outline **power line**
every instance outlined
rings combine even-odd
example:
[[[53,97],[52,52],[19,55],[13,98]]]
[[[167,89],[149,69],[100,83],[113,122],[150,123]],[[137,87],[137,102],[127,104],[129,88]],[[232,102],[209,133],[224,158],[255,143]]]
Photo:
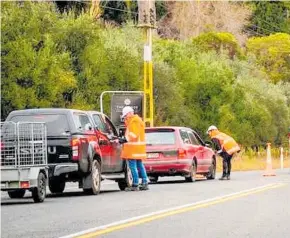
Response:
[[[135,12],[124,10],[117,8],[102,6],[101,7],[103,8],[113,10],[124,12],[128,13],[132,13],[136,15],[139,15],[137,14],[139,13]]]
[[[257,35],[264,37],[264,35],[255,31],[251,29],[244,29],[243,31],[247,33],[250,33],[251,32],[256,34]]]
[[[251,25],[249,25],[249,27],[253,26],[257,28],[262,30],[267,31],[271,34],[274,34],[278,32],[274,32],[269,30],[253,24]]]
[[[274,25],[273,25],[262,19],[258,19],[266,23],[270,26],[277,29],[277,30],[281,30],[278,28]]]

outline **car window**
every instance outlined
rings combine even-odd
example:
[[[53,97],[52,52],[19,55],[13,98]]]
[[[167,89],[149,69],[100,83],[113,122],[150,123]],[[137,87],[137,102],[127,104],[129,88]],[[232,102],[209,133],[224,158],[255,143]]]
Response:
[[[93,119],[99,130],[104,133],[108,133],[106,126],[106,125],[100,115],[96,114],[93,114]]]
[[[91,127],[92,129],[92,125],[90,121],[88,116],[86,114],[74,113],[73,116],[74,117],[74,121],[78,130],[87,130],[88,127]]]
[[[147,145],[174,145],[175,143],[175,135],[174,131],[146,131],[145,136],[145,140]]]
[[[192,144],[195,145],[200,145],[200,143],[193,133],[192,132],[188,132],[188,134],[190,138]]]
[[[187,144],[191,144],[191,143],[190,139],[186,130],[180,130],[180,135],[183,142],[183,143]]]
[[[117,131],[111,121],[106,117],[105,116],[105,120],[107,128],[109,132],[109,134],[115,134],[113,135],[118,136],[118,135]]]
[[[9,120],[17,123],[18,122],[42,122],[46,123],[47,131],[47,135],[49,136],[62,135],[70,132],[70,129],[66,115],[60,114],[35,114],[31,115],[20,115],[14,116]]]
[[[193,132],[193,133],[195,137],[198,141],[200,145],[204,145],[205,143],[204,142],[199,135],[195,132]]]

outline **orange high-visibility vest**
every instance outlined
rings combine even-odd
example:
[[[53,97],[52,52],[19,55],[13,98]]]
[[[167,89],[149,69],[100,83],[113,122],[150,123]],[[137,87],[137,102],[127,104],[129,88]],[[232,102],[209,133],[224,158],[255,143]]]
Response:
[[[231,155],[241,150],[240,149],[240,148],[236,141],[231,137],[224,133],[217,131],[218,132],[213,134],[215,135],[212,135],[212,138],[216,138],[220,142],[221,148],[222,149],[228,153],[230,155]]]
[[[123,144],[122,152],[121,157],[124,159],[137,159],[139,160],[146,159],[146,153],[145,132],[145,124],[142,120],[138,115],[135,115],[130,118],[127,119],[125,123],[127,128],[126,129],[125,136],[127,141],[128,142]]]

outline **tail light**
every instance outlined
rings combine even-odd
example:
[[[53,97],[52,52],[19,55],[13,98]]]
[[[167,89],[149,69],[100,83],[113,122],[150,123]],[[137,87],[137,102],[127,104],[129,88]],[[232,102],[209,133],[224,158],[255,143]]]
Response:
[[[178,158],[182,159],[186,157],[186,150],[181,148],[179,148],[178,151]]]
[[[77,161],[81,158],[80,157],[81,142],[79,138],[74,138],[74,140],[73,138],[71,142],[72,150],[72,160]]]
[[[20,187],[23,188],[29,188],[30,186],[30,185],[29,181],[21,181],[20,183]]]

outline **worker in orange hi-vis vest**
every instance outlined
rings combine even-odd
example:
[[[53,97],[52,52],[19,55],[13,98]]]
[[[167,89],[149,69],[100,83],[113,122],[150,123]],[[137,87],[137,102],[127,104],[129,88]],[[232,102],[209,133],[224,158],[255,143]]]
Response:
[[[145,131],[145,124],[139,116],[135,114],[133,108],[129,106],[125,106],[122,112],[122,116],[125,120],[126,131],[125,134],[125,140],[123,145],[122,154],[122,158],[127,160],[132,174],[133,179],[133,183],[132,187],[126,188],[126,191],[148,190],[148,179],[146,171],[142,160],[146,159],[146,154]],[[139,186],[139,177],[138,170],[143,183]]]
[[[223,172],[222,176],[219,180],[226,180],[224,179],[230,180],[231,166],[231,160],[235,152],[240,152],[240,148],[236,141],[231,137],[226,134],[219,131],[217,127],[212,125],[208,128],[207,133],[210,137],[213,142],[218,155],[220,155],[223,159]]]

